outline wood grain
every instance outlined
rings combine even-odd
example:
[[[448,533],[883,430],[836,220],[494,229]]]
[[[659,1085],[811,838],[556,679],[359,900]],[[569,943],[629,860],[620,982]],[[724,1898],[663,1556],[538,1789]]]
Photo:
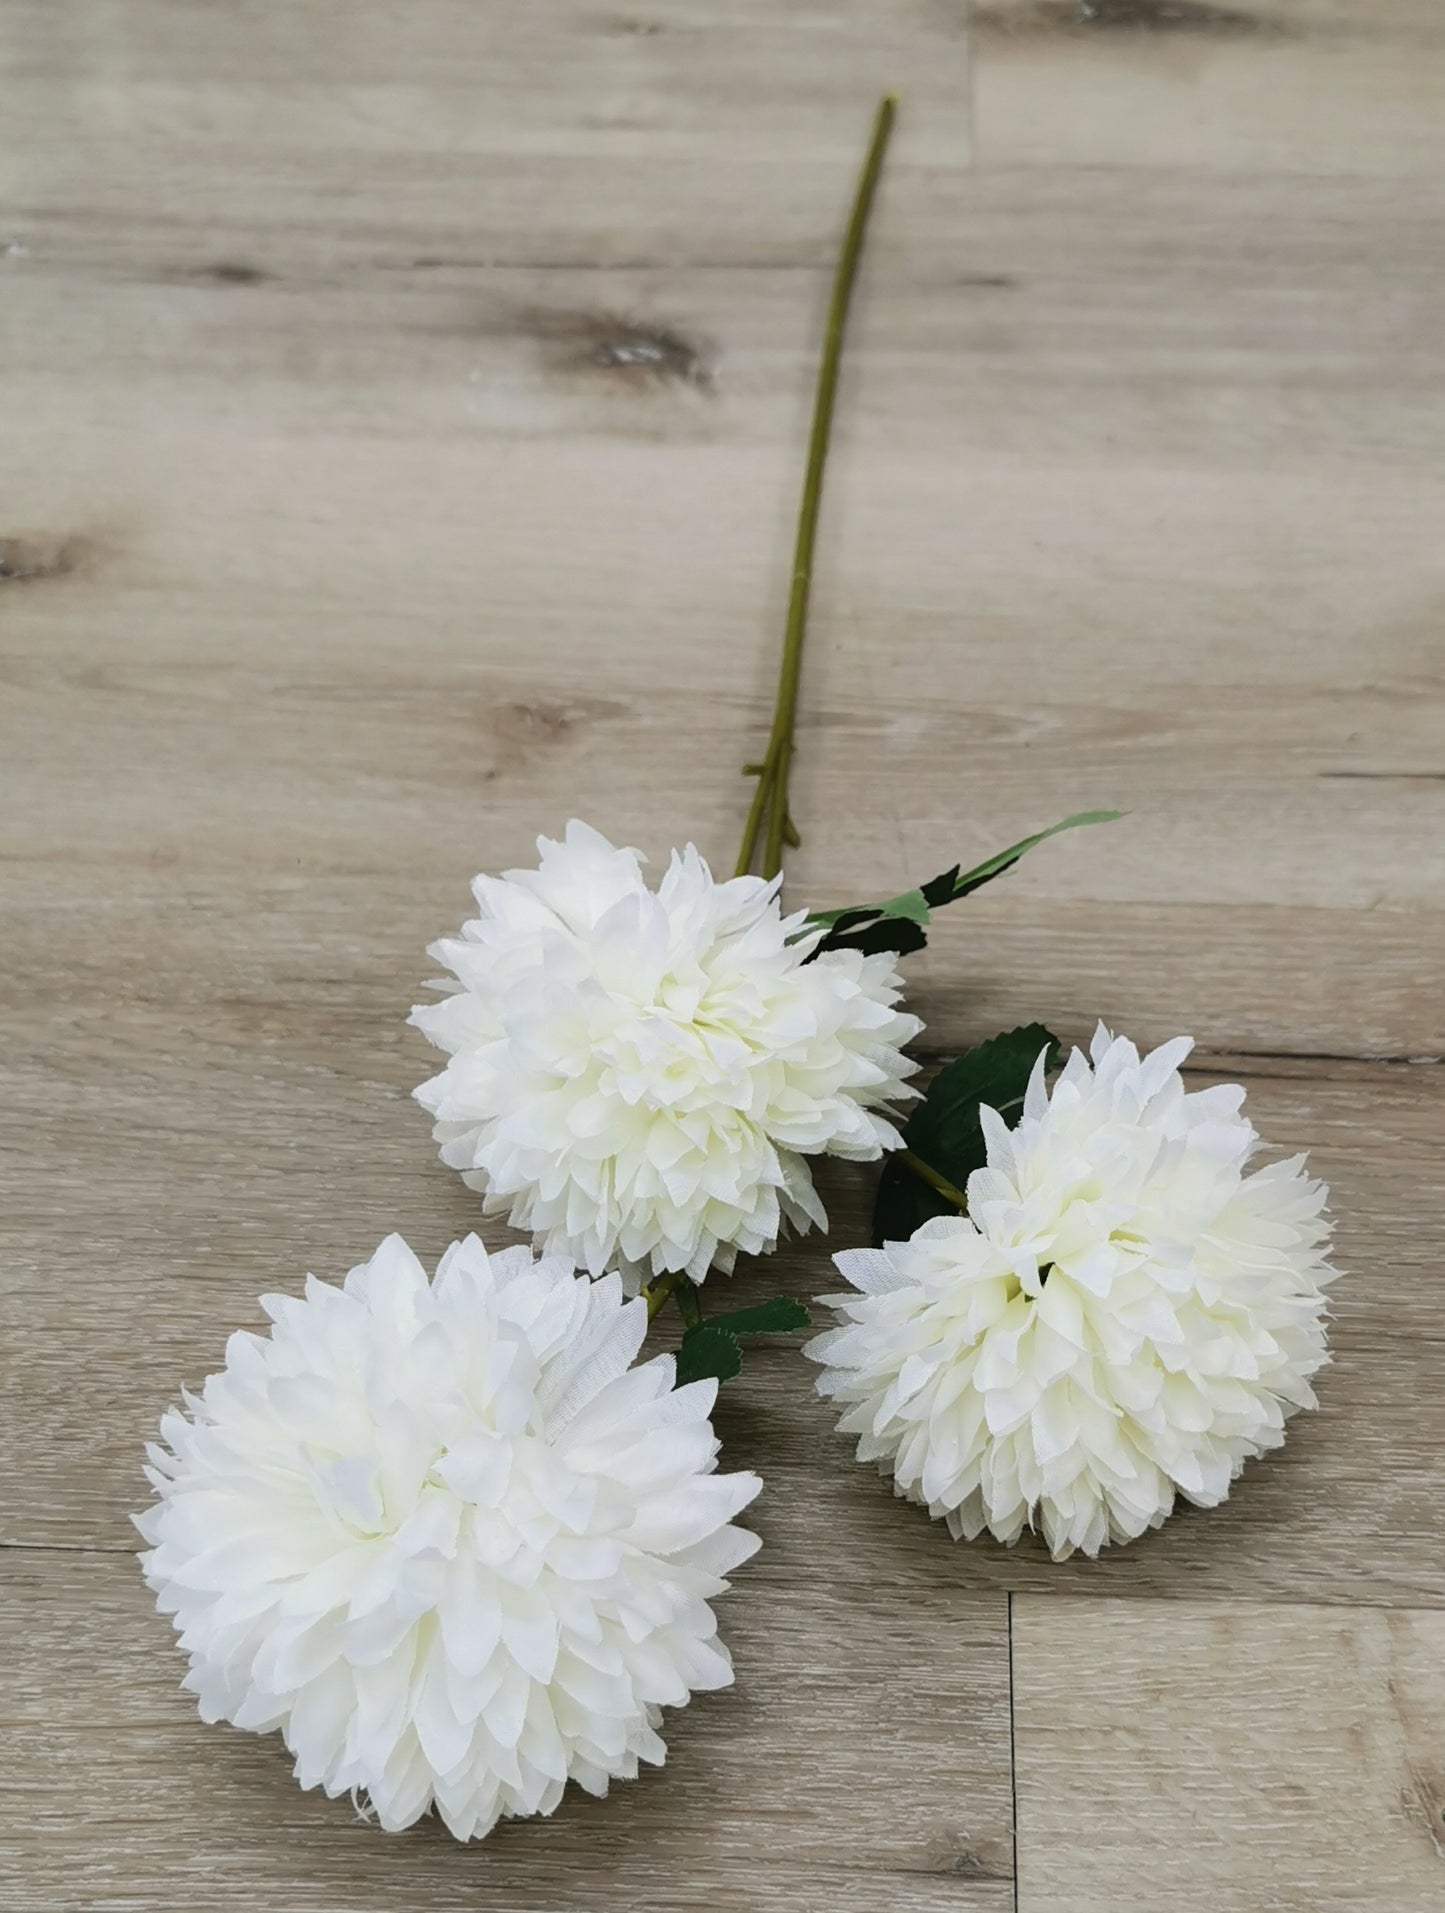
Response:
[[[1423,1908],[1441,1783],[1418,1721],[1438,1686],[1445,1352],[1437,1302],[1441,1213],[1445,791],[1442,41],[1434,0],[1068,0],[680,0],[210,6],[199,0],[10,1],[0,12],[0,923],[0,1859],[25,1913],[254,1906],[258,1913],[400,1913],[490,1903],[524,1912],[999,1908],[1015,1904],[1011,1761],[1018,1755],[1019,1907]],[[904,96],[852,333],[823,521],[795,795],[806,842],[788,865],[796,902],[879,896],[1084,805],[1121,803],[1128,821],[1049,846],[999,888],[945,916],[910,977],[932,1054],[1035,1015],[1079,1040],[1099,1015],[1145,1040],[1195,1030],[1200,1080],[1240,1078],[1272,1143],[1309,1150],[1335,1190],[1342,1278],[1322,1404],[1228,1501],[1092,1564],[952,1543],[851,1461],[792,1346],[760,1350],[719,1414],[730,1457],[765,1473],[764,1549],[723,1609],[740,1685],[675,1721],[666,1773],[462,1853],[432,1827],[392,1842],[292,1785],[279,1747],[198,1726],[128,1551],[143,1437],[269,1289],[340,1272],[398,1227],[430,1258],[477,1217],[407,1097],[428,1056],[402,1022],[476,869],[518,863],[574,810],[657,855],[684,836],[729,860],[769,702],[821,302],[866,122],[881,84]],[[737,1277],[731,1298],[833,1286],[816,1240]],[[839,1241],[865,1229],[864,1180],[827,1177]]]
[[[1445,37],[1433,0],[1167,0],[977,0],[972,10],[975,56],[972,68],[977,153],[983,164],[1052,164],[1207,170],[1214,174],[1303,173],[1437,176],[1445,151]]]
[[[610,1913],[641,1906],[667,1913],[833,1906],[868,1913],[885,1904],[908,1913],[999,1913],[1013,1902],[1005,1596],[983,1592],[961,1599],[944,1575],[902,1578],[890,1553],[859,1550],[855,1533],[805,1531],[778,1502],[758,1515],[769,1545],[719,1608],[739,1668],[736,1688],[695,1703],[665,1726],[669,1761],[597,1802],[575,1791],[550,1821],[505,1823],[481,1848],[457,1846],[436,1821],[392,1839],[363,1824],[349,1803],[298,1791],[280,1741],[199,1726],[191,1699],[175,1690],[182,1664],[128,1556],[13,1550],[0,1554],[0,1608],[7,1641],[25,1641],[23,1656],[8,1656],[0,1709],[6,1806],[0,1848],[6,1880],[25,1882],[25,1913],[84,1907],[107,1913],[207,1913],[234,1903],[298,1913],[369,1913],[496,1906],[527,1913]],[[875,1784],[881,1746],[909,1779],[907,1795]]]
[[[1128,824],[1052,847],[996,894],[947,919],[918,973],[923,1010],[944,1044],[1016,1016],[1102,1012],[1149,1036],[1185,1023],[1212,1047],[1396,1056],[1445,1051],[1432,955],[1442,933],[1441,473],[1440,206],[1433,190],[1286,179],[1219,190],[1198,223],[1198,182],[960,173],[880,210],[880,235],[927,214],[953,265],[871,262],[835,466],[806,684],[795,895],[820,902],[884,893],[1086,803],[1124,804]],[[143,973],[171,1001],[279,913],[317,952],[374,938],[392,912],[414,951],[464,906],[463,872],[516,860],[574,808],[661,853],[660,818],[725,860],[745,807],[737,766],[762,735],[821,275],[812,269],[622,272],[509,270],[397,275],[380,264],[326,281],[177,283],[160,260],[107,281],[92,260],[58,264],[39,248],[4,267],[11,469],[0,480],[7,702],[1,722],[16,781],[5,878],[18,902],[11,990],[26,1016],[46,990],[74,1005],[116,985],[115,955],[140,947]],[[105,896],[107,943],[65,935],[69,891]],[[673,355],[670,373],[597,362],[641,343]],[[1117,946],[1138,957],[1122,991]]]
[[[1445,1890],[1445,1773],[1439,1728],[1445,1704],[1445,1616],[1437,1612],[1338,1610],[1301,1605],[1244,1607],[1228,1612],[1191,1603],[1048,1602],[1021,1596],[1014,1605],[1016,1775],[1019,1824],[1018,1913],[1256,1913],[1266,1908],[1285,1913],[1434,1913]]]

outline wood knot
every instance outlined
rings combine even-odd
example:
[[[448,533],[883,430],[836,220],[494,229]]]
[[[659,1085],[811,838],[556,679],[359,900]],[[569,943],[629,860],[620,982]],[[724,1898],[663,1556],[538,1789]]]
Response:
[[[1019,7],[981,6],[974,17],[978,29],[999,34],[1119,32],[1192,35],[1275,35],[1284,30],[1275,21],[1234,6],[1214,4],[1212,0],[1035,0],[1034,4]]]
[[[603,313],[534,313],[530,319],[531,326],[547,343],[558,371],[602,373],[620,385],[644,388],[670,384],[708,391],[714,385],[709,348],[670,325]]]
[[[1007,1882],[1013,1879],[1012,1856],[989,1850],[990,1842],[975,1842],[964,1832],[951,1830],[940,1834],[926,1846],[923,1870],[935,1876],[975,1882]]]
[[[221,261],[202,267],[198,277],[218,284],[240,286],[254,286],[268,282],[272,275],[258,267],[244,262]]]
[[[1132,31],[1158,31],[1239,33],[1268,30],[1268,22],[1233,7],[1210,4],[1205,0],[1077,0],[1077,12],[1081,26]]]
[[[91,547],[88,541],[76,535],[0,535],[0,585],[32,582],[68,575],[76,571],[89,555]]]
[[[537,700],[515,702],[503,708],[515,728],[522,732],[551,739],[564,736],[573,729],[578,720],[578,713],[561,702]]]
[[[625,704],[600,698],[566,698],[541,696],[517,698],[503,703],[486,702],[480,706],[483,724],[491,739],[493,763],[483,771],[484,780],[490,781],[574,748],[589,727],[627,715]]]

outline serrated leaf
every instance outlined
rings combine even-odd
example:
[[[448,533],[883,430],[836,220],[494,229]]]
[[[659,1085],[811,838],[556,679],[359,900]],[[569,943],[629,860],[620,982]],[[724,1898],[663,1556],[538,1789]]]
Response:
[[[1017,1119],[1034,1064],[1042,1051],[1048,1050],[1047,1069],[1056,1064],[1059,1041],[1041,1024],[1029,1024],[986,1041],[941,1068],[902,1131],[907,1148],[959,1189],[965,1188],[969,1175],[987,1160],[979,1106],[993,1107],[1008,1123]],[[905,1240],[933,1216],[958,1213],[954,1206],[896,1158],[885,1165],[878,1187],[873,1220],[873,1241]]]
[[[918,1153],[957,1187],[963,1187],[968,1175],[986,1159],[978,1110],[987,1104],[1011,1124],[1021,1112],[1028,1081],[1040,1053],[1047,1052],[1046,1069],[1054,1067],[1060,1046],[1057,1038],[1043,1025],[1032,1022],[979,1044],[940,1070],[908,1125],[908,1133],[919,1136]]]
[[[735,1335],[712,1321],[687,1330],[677,1350],[675,1385],[679,1387],[691,1382],[712,1377],[723,1383],[737,1375],[742,1366],[743,1351]]]
[[[967,896],[1008,871],[1032,848],[1052,837],[1074,828],[1116,820],[1127,814],[1116,810],[1096,810],[1072,815],[998,853],[965,873],[958,864],[926,883],[879,904],[811,913],[807,921],[810,927],[824,927],[828,931],[808,959],[830,950],[853,949],[869,955],[887,951],[902,956],[925,946],[932,911]]]
[[[757,1306],[714,1315],[708,1318],[708,1326],[722,1328],[734,1336],[763,1333],[781,1333],[808,1327],[811,1322],[810,1312],[804,1304],[792,1297],[777,1296]]]

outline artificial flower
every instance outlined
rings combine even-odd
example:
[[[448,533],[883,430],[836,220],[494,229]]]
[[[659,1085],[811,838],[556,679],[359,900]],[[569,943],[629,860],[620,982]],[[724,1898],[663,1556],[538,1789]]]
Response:
[[[202,1719],[284,1736],[301,1786],[365,1796],[384,1829],[403,1829],[434,1806],[458,1840],[484,1836],[500,1817],[551,1813],[570,1778],[594,1794],[664,1756],[659,1711],[733,1679],[709,1603],[758,1543],[730,1521],[761,1486],[752,1473],[716,1474],[711,1380],[674,1390],[672,1356],[631,1367],[646,1330],[646,1303],[625,1301],[616,1275],[591,1284],[560,1259],[535,1260],[524,1246],[491,1255],[473,1236],[446,1252],[433,1284],[404,1242],[393,1235],[338,1288],[308,1277],[304,1299],[265,1297],[270,1334],[233,1334],[223,1369],[163,1420],[148,1472],[158,1500],[136,1523],[148,1544],[143,1569],[191,1662],[184,1685],[198,1697]]]
[[[1193,1044],[1183,1037],[1145,1056],[1099,1027],[1089,1059],[1076,1050],[1049,1093],[1040,1056],[1016,1129],[982,1109],[988,1161],[967,1179],[967,1213],[928,1221],[908,1241],[834,1257],[855,1292],[829,1298],[840,1324],[809,1343],[823,1394],[845,1405],[838,1429],[859,1437],[857,1457],[892,1475],[897,1491],[945,1519],[955,1539],[987,1532],[1011,1544],[1027,1525],[1040,1528],[1056,1558],[1133,1538],[1164,1521],[1179,1494],[1204,1507],[1223,1501],[1247,1459],[1281,1443],[1287,1417],[1316,1403],[1309,1380],[1326,1360],[1327,1189],[1305,1174],[1303,1156],[1248,1169],[1260,1143],[1233,1085],[1187,1093],[1178,1070]]]
[[[902,988],[892,955],[816,949],[825,931],[779,909],[778,882],[745,876],[718,883],[692,845],[674,855],[655,892],[645,884],[641,856],[574,820],[560,843],[539,839],[540,868],[474,880],[479,916],[430,948],[459,986],[442,1001],[415,1009],[411,1019],[451,1060],[415,1094],[433,1116],[442,1158],[516,1227],[595,1274],[619,1267],[630,1286],[673,1270],[701,1282],[711,1267],[730,1271],[737,1253],[771,1251],[783,1225],[827,1224],[805,1157],[821,1154],[872,1161],[900,1140],[888,1110],[916,1066],[900,1053],[922,1024],[895,1007]]]

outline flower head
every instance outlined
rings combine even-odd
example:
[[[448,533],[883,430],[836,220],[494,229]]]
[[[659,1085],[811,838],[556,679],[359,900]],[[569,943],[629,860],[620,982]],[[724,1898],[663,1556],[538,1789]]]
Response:
[[[590,1284],[559,1258],[535,1262],[525,1247],[490,1256],[475,1237],[451,1246],[431,1283],[409,1248],[394,1235],[338,1289],[308,1277],[304,1299],[265,1297],[270,1335],[233,1334],[223,1369],[163,1420],[147,1472],[159,1498],[136,1522],[148,1544],[143,1570],[191,1660],[186,1682],[205,1719],[283,1735],[302,1787],[366,1794],[384,1829],[403,1829],[434,1805],[456,1838],[482,1837],[500,1817],[553,1812],[570,1778],[594,1794],[664,1756],[659,1710],[733,1678],[708,1604],[758,1542],[728,1522],[759,1490],[756,1475],[714,1473],[717,1445],[708,1418],[717,1384],[702,1381],[674,1391],[670,1355],[632,1367],[646,1328],[646,1303],[625,1303],[616,1276]]]
[[[897,1491],[945,1518],[955,1538],[988,1532],[1011,1544],[1027,1524],[1040,1527],[1056,1557],[1132,1538],[1166,1519],[1178,1492],[1201,1506],[1222,1502],[1247,1458],[1280,1444],[1286,1417],[1315,1403],[1308,1379],[1326,1360],[1323,1287],[1329,1280],[1325,1186],[1306,1177],[1301,1157],[1245,1172],[1260,1139],[1239,1112],[1244,1091],[1227,1085],[1188,1094],[1177,1069],[1193,1045],[1182,1037],[1145,1057],[1100,1027],[1088,1060],[1076,1050],[1049,1095],[1039,1057],[1016,1129],[983,1110],[988,1162],[967,1180],[968,1215],[929,1221],[908,1242],[834,1258],[857,1293],[830,1298],[840,1322],[807,1348],[823,1368],[818,1390],[846,1405],[839,1430],[859,1436],[858,1457],[893,1475]]]
[[[775,883],[748,876],[718,883],[692,846],[675,855],[655,892],[644,883],[640,857],[574,820],[561,843],[539,839],[540,868],[474,880],[479,917],[430,949],[460,986],[442,1001],[416,1009],[411,1019],[451,1060],[415,1094],[433,1115],[442,1157],[487,1197],[485,1207],[595,1274],[619,1266],[630,1284],[675,1269],[700,1282],[711,1266],[729,1271],[737,1253],[772,1250],[783,1225],[826,1224],[805,1158],[819,1153],[869,1161],[900,1140],[886,1110],[916,1066],[899,1053],[922,1025],[895,1007],[902,986],[891,957],[830,950],[808,960],[823,933],[781,913]]]

